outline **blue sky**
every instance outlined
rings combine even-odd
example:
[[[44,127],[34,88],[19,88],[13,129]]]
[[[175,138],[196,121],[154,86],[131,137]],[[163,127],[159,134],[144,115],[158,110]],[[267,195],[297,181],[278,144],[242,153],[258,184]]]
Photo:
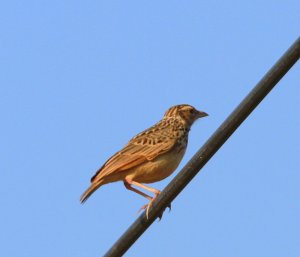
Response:
[[[180,167],[188,160],[299,35],[300,21],[300,1],[56,1],[19,1],[11,0],[0,3],[0,115],[1,119],[0,206],[0,256],[19,257],[86,257],[101,256],[138,216],[137,211],[146,201],[141,197],[125,189],[121,182],[103,186],[83,206],[79,204],[79,197],[89,184],[89,179],[105,160],[121,148],[133,136],[158,121],[168,107],[176,104],[189,103],[211,115],[201,120],[192,127],[188,149]],[[300,67],[298,62],[291,70],[173,203],[171,212],[164,215],[162,221],[154,223],[128,252],[126,256],[192,256],[227,257],[236,256],[251,257],[255,256],[276,257],[300,255],[300,186],[299,160],[300,144],[300,106],[299,95]],[[152,186],[163,190],[172,177]]]

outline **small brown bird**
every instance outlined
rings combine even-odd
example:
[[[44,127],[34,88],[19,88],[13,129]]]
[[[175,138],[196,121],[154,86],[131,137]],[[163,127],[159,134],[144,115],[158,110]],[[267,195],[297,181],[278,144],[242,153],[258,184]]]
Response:
[[[149,200],[148,204],[144,205],[141,209],[146,209],[146,214],[148,218],[149,209],[154,201],[161,192],[158,190],[142,184],[143,183],[153,183],[164,179],[170,175],[176,169],[183,157],[187,147],[188,139],[188,134],[193,123],[199,118],[209,115],[204,112],[196,110],[193,106],[184,104],[171,107],[165,114],[162,120],[161,120],[153,126],[132,138],[125,147],[110,158],[106,162],[96,173],[91,179],[91,185],[83,194],[80,199],[81,203],[85,202],[93,192],[103,185],[109,183],[119,181],[123,181],[126,188],[143,196]],[[135,186],[154,193],[154,198],[133,187]]]

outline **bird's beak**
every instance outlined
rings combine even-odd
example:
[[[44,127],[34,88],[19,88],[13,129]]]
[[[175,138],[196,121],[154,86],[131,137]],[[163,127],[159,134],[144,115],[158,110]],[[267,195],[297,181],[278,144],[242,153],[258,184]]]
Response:
[[[199,118],[205,117],[209,115],[208,114],[204,112],[200,111],[198,111],[197,116]]]

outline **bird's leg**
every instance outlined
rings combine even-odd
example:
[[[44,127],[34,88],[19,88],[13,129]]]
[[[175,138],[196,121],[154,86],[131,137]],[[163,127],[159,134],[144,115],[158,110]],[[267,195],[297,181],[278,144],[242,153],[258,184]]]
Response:
[[[124,181],[124,184],[127,189],[132,191],[140,195],[141,195],[146,198],[151,202],[153,199],[153,198],[146,194],[132,187],[131,184],[127,183],[129,182]],[[138,213],[142,210],[146,208],[149,205],[147,204],[143,206],[138,210]]]
[[[161,192],[158,190],[154,188],[152,188],[148,186],[146,186],[140,183],[133,181],[131,181],[132,184],[142,188],[151,192],[155,194],[155,197],[150,200],[149,204],[142,206],[140,210],[148,208],[147,209],[147,216],[148,218],[148,213],[149,209],[154,201]],[[171,211],[171,204],[170,202],[168,206],[166,206],[170,209],[168,210]],[[158,217],[161,219],[162,215],[161,213],[161,216]]]
[[[149,191],[155,194],[156,196],[157,197],[160,193],[160,191],[154,188],[152,188],[148,186],[146,186],[140,183],[134,181],[130,181],[126,180],[128,183],[144,189]]]
[[[154,188],[149,187],[137,182],[127,179],[125,179],[124,182],[125,187],[130,190],[139,194],[145,197],[149,200],[149,203],[141,207],[139,211],[143,210],[141,209],[146,209],[146,215],[148,219],[148,216],[149,210],[152,205],[152,204],[160,193],[160,191]],[[134,185],[141,188],[149,191],[155,194],[155,195],[153,198],[146,194],[132,187],[132,185]],[[171,204],[169,204],[168,208],[171,210]],[[161,220],[162,214],[159,217]]]
[[[143,192],[136,189],[131,186],[130,182],[129,182],[125,180],[124,182],[124,186],[127,187],[125,188],[139,194],[146,198],[150,201],[153,200],[151,199],[153,198],[148,195],[144,193]]]

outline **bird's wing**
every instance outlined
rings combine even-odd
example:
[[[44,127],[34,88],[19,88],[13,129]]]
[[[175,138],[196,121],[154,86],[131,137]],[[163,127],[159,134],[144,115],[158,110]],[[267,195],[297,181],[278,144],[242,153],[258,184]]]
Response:
[[[158,156],[170,150],[176,144],[176,140],[171,138],[166,137],[160,137],[160,134],[154,133],[157,131],[151,132],[143,132],[132,139],[122,150],[118,152],[109,159],[96,173],[92,178],[91,182],[97,181],[113,173],[128,170],[141,164],[148,161],[152,160]]]

